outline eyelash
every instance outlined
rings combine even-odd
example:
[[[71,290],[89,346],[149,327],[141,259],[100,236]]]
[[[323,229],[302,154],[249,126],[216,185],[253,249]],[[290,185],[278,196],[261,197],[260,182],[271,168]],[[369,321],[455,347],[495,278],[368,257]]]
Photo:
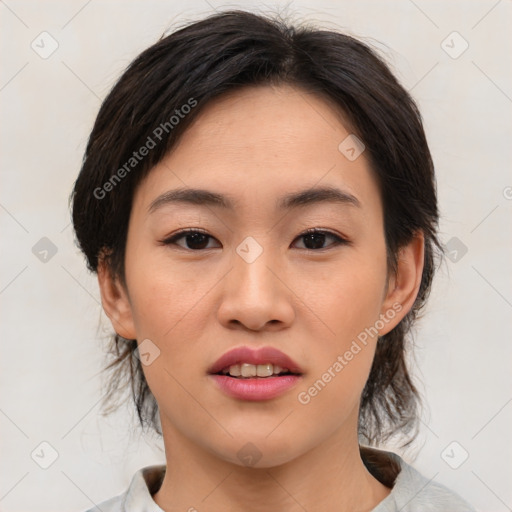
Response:
[[[336,241],[330,247],[336,247],[342,245],[351,245],[350,241],[330,231],[317,229],[318,228],[311,228],[297,236],[296,239],[314,234],[326,235],[332,237]],[[182,238],[184,238],[188,235],[195,234],[202,234],[209,238],[215,238],[206,232],[200,229],[185,229],[176,233],[170,237],[162,240],[158,243],[162,245],[177,245],[176,242]],[[191,249],[178,246],[181,249],[193,252],[200,252],[208,249]],[[315,252],[324,251],[330,248],[328,247],[317,249],[302,249],[308,251]]]

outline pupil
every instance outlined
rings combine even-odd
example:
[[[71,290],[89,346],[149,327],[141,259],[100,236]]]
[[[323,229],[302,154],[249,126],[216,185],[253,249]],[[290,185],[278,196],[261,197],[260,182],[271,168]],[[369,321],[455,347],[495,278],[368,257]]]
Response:
[[[192,249],[203,249],[207,244],[207,235],[200,233],[195,233],[187,235],[187,245]]]
[[[311,249],[322,248],[324,241],[326,235],[321,233],[313,233],[304,236],[305,240],[305,246],[309,249]],[[308,243],[307,242],[308,240],[312,242],[313,247],[308,247]]]

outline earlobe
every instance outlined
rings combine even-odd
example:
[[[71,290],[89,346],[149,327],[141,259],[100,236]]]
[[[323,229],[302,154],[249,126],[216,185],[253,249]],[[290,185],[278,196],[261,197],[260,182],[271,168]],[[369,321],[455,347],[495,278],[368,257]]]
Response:
[[[131,306],[126,290],[118,278],[113,277],[111,270],[109,266],[104,259],[100,259],[97,271],[103,309],[109,318],[116,333],[127,339],[136,339],[136,336]]]
[[[381,312],[383,314],[391,310],[398,311],[391,321],[386,324],[384,328],[380,330],[379,335],[383,336],[393,329],[411,309],[417,297],[421,283],[424,263],[424,237],[423,232],[419,231],[407,245],[401,248],[398,255],[397,268],[396,273],[391,276],[388,283],[388,288]]]

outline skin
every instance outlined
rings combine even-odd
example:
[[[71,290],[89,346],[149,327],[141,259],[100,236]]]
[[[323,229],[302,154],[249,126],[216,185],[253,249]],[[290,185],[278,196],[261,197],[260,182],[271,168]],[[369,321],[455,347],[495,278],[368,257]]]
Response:
[[[397,274],[388,276],[381,201],[377,184],[364,153],[351,162],[337,148],[350,132],[340,113],[322,98],[291,86],[260,86],[239,90],[209,103],[186,132],[175,149],[148,174],[135,193],[128,230],[125,265],[126,289],[102,262],[98,274],[103,306],[117,332],[128,339],[151,340],[161,353],[143,372],[159,405],[167,462],[166,477],[153,499],[165,511],[190,510],[313,511],[370,511],[391,491],[368,473],[359,455],[357,424],[360,396],[368,376],[375,350],[376,336],[306,405],[299,403],[297,393],[308,389],[350,346],[359,334],[393,309],[395,313],[378,332],[384,336],[408,313],[418,292],[423,265],[424,240],[420,233],[400,252]],[[304,370],[301,383],[278,398],[259,403],[231,399],[216,387],[207,373],[208,367],[227,351],[243,345],[276,347],[298,362]],[[284,211],[275,210],[275,202],[284,194],[319,185],[332,185],[355,196],[361,206],[324,202]],[[168,204],[149,214],[149,205],[163,193],[180,187],[202,188],[231,196],[237,203],[233,211],[210,205]],[[167,246],[160,242],[183,228],[198,228],[208,233],[202,250],[192,250],[189,237]],[[327,235],[320,249],[311,249],[302,235],[309,228],[322,229],[348,239],[350,243],[338,245]],[[264,251],[253,263],[247,263],[235,250],[248,235],[254,238]],[[255,466],[246,466],[236,453],[251,442],[262,456]]]

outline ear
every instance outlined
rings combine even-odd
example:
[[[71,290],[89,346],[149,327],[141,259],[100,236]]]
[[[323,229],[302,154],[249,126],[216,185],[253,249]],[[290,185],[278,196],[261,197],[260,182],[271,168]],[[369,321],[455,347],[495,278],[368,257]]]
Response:
[[[381,317],[388,319],[383,328],[378,330],[381,337],[391,331],[406,315],[412,307],[416,299],[420,286],[422,277],[424,262],[424,235],[422,231],[418,231],[410,242],[399,250],[397,265],[397,271],[390,276],[388,280],[386,293],[381,310]],[[389,314],[393,311],[393,315]]]
[[[103,309],[109,318],[116,333],[127,339],[136,339],[136,335],[131,306],[127,291],[118,278],[113,277],[111,269],[104,257],[100,258],[97,271]]]

